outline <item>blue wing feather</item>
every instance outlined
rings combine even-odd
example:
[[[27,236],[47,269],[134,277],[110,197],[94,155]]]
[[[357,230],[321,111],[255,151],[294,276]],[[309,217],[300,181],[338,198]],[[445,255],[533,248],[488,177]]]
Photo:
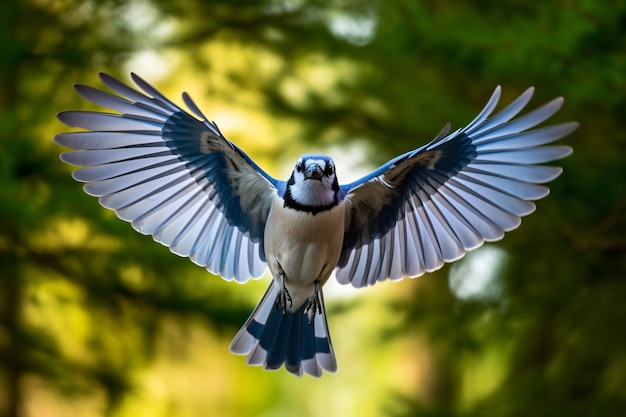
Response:
[[[74,179],[85,182],[85,191],[98,197],[103,205],[116,211],[119,217],[130,222],[139,232],[152,234],[155,239],[180,255],[190,257],[193,261],[226,278],[241,281],[260,276],[265,270],[263,239],[264,228],[272,197],[284,185],[267,174],[240,149],[223,137],[215,124],[207,120],[186,93],[183,100],[202,121],[188,114],[135,74],[131,74],[132,79],[143,92],[138,91],[108,75],[101,73],[101,79],[117,96],[91,87],[75,85],[77,92],[89,101],[116,111],[121,114],[80,111],[62,112],[58,116],[61,121],[71,126],[84,128],[89,131],[64,133],[54,137],[57,143],[77,150],[61,155],[64,162],[85,167],[74,172]]]
[[[337,270],[338,281],[359,287],[373,284],[379,280],[418,276],[459,258],[466,252],[489,240],[496,240],[520,224],[520,217],[528,214],[536,208],[532,202],[548,194],[548,188],[537,184],[550,181],[560,174],[561,168],[537,165],[565,157],[571,153],[571,148],[563,146],[544,146],[574,131],[579,126],[575,121],[528,131],[555,114],[562,105],[562,98],[558,98],[522,116],[515,118],[531,99],[534,90],[530,88],[493,117],[489,118],[500,97],[499,86],[483,110],[468,126],[449,135],[441,134],[426,145],[395,158],[368,175],[350,184],[340,186],[342,198],[347,200],[347,223],[343,246]]]
[[[475,154],[475,147],[466,135],[460,133],[455,138],[435,147],[424,147],[416,152],[409,152],[385,165],[376,171],[381,173],[375,176],[368,176],[368,178],[374,179],[389,172],[390,168],[416,155],[425,148],[431,151],[442,151],[442,156],[435,165],[433,170],[421,165],[414,166],[407,175],[407,179],[400,182],[393,190],[393,199],[387,204],[381,207],[361,226],[367,228],[364,230],[356,224],[349,229],[344,238],[344,248],[354,247],[357,240],[360,245],[365,244],[386,234],[405,214],[405,204],[410,196],[422,192],[424,200],[433,194],[462,168]],[[351,206],[354,213],[350,218],[358,219],[360,207]],[[342,256],[346,256],[345,249]],[[343,261],[338,264],[342,267]]]

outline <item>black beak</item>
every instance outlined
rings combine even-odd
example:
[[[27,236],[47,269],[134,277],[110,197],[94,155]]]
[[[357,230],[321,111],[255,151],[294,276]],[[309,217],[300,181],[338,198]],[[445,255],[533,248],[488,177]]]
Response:
[[[311,164],[303,173],[305,179],[313,179],[320,180],[324,175],[323,171],[319,165],[315,164]]]

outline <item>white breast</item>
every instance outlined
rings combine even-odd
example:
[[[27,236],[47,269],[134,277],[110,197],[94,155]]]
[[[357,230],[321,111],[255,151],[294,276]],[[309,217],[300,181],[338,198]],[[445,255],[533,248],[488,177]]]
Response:
[[[291,309],[295,310],[299,307],[313,294],[315,281],[322,285],[326,282],[330,274],[336,266],[339,258],[344,236],[345,206],[342,202],[336,207],[330,210],[318,213],[316,215],[284,207],[284,202],[280,197],[276,196],[273,202],[265,229],[265,252],[268,265],[275,280],[280,283],[280,272],[284,271],[286,279],[285,283],[293,302]]]

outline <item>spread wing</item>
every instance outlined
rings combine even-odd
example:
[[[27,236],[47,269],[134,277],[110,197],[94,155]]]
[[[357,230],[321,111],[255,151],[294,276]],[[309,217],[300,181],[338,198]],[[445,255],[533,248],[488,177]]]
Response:
[[[263,171],[240,149],[224,138],[215,124],[207,120],[187,94],[183,94],[183,100],[197,119],[174,104],[136,75],[131,74],[133,81],[142,91],[136,90],[105,74],[101,74],[102,82],[119,96],[83,85],[74,86],[78,93],[87,100],[120,113],[104,113],[88,111],[72,111],[60,113],[57,118],[67,125],[88,129],[84,131],[58,134],[55,143],[75,149],[60,156],[65,163],[85,167],[73,172],[74,179],[86,183],[83,190],[97,198],[104,207],[114,210],[121,219],[131,222],[136,230],[167,246],[176,254],[190,257],[192,261],[229,280],[244,282],[249,278],[261,276],[266,268],[263,241],[264,228],[273,195],[281,184]]]
[[[357,287],[372,285],[381,280],[415,277],[440,268],[444,263],[460,259],[465,252],[480,246],[483,242],[501,239],[504,233],[519,226],[522,217],[535,210],[533,201],[546,196],[550,190],[541,184],[555,179],[563,170],[558,167],[536,165],[566,157],[573,151],[566,146],[542,146],[573,132],[579,124],[572,122],[529,130],[552,116],[561,106],[564,99],[558,98],[524,115],[515,118],[530,100],[534,90],[530,88],[502,111],[489,118],[501,96],[499,86],[481,113],[466,127],[446,136],[447,129],[425,146],[397,157],[361,180],[341,187],[347,201],[346,234],[336,274],[340,283],[351,283]]]

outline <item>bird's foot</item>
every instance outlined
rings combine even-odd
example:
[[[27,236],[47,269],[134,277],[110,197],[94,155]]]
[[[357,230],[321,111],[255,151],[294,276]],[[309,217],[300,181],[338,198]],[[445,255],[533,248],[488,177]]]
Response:
[[[287,310],[287,304],[290,308],[292,305],[292,299],[286,287],[285,282],[285,278],[284,274],[281,274],[281,278],[282,286],[278,297],[276,301],[276,307],[281,309],[283,317],[285,317]]]
[[[322,314],[322,306],[321,301],[319,284],[316,280],[315,285],[314,293],[309,297],[307,306],[304,311],[304,314],[308,314],[309,319],[308,324],[311,325],[313,324],[316,314]]]

